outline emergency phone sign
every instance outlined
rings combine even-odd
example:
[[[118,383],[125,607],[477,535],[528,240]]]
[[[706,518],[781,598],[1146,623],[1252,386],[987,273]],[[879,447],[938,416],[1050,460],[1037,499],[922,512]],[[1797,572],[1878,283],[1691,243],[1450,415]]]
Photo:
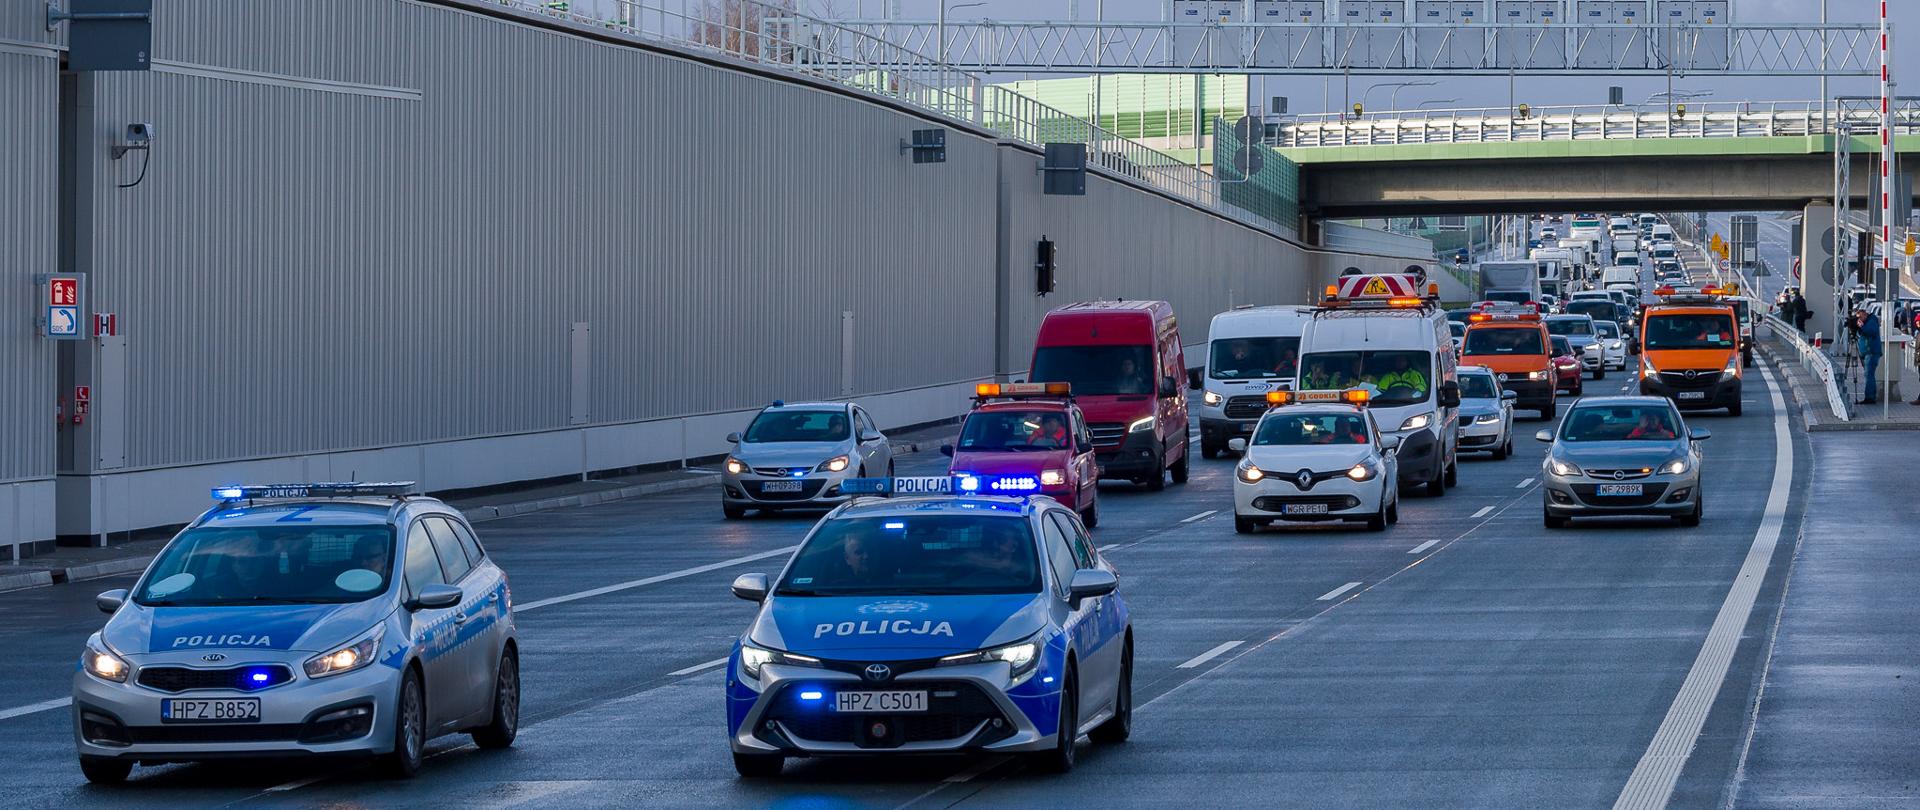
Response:
[[[53,339],[74,340],[82,339],[81,316],[82,278],[74,275],[46,276],[44,284],[45,291],[42,329],[45,336]]]

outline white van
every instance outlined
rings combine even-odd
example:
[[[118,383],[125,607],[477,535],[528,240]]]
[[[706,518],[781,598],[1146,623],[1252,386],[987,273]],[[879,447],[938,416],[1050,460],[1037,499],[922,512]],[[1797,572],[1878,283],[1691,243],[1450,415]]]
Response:
[[[1226,450],[1229,439],[1247,437],[1267,409],[1266,392],[1286,389],[1294,385],[1301,336],[1313,309],[1299,306],[1243,306],[1214,316],[1209,327],[1207,361],[1201,378],[1202,402],[1199,414],[1202,457],[1213,458]]]
[[[1641,266],[1641,257],[1639,252],[1635,251],[1617,252],[1612,263],[1616,266],[1637,267]]]
[[[1602,270],[1601,281],[1602,289],[1612,289],[1618,287],[1636,291],[1640,288],[1640,269],[1636,266],[1612,266]]]
[[[1391,300],[1336,299],[1314,309],[1301,340],[1299,390],[1365,387],[1373,391],[1370,408],[1384,435],[1394,436],[1398,447],[1400,485],[1424,485],[1429,495],[1439,495],[1457,482],[1459,389],[1450,328],[1433,292],[1411,304],[1404,297]]]

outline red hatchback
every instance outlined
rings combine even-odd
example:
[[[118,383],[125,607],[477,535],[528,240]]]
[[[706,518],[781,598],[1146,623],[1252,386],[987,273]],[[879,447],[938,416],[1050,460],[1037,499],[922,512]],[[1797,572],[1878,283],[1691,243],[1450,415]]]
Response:
[[[1567,338],[1562,336],[1552,336],[1551,341],[1551,360],[1555,376],[1556,389],[1574,396],[1582,396],[1584,376],[1581,361]]]
[[[975,406],[964,419],[956,445],[944,445],[941,452],[952,457],[949,473],[956,478],[975,476],[995,484],[1005,483],[1021,494],[1044,494],[1078,511],[1089,529],[1098,522],[1097,485],[1099,474],[1094,441],[1080,408],[1074,402],[1067,383],[994,384],[988,383],[976,387]],[[994,494],[991,488],[982,488],[982,494]]]

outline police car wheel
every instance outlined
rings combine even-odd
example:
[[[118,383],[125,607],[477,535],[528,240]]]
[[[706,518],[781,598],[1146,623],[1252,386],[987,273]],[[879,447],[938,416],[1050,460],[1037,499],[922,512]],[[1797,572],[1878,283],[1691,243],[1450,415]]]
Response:
[[[726,520],[737,520],[742,519],[746,516],[747,508],[730,505],[723,505],[723,515]]]
[[[1076,674],[1073,666],[1070,662],[1065,674],[1059,704],[1060,710],[1054,746],[1050,749],[1033,755],[1033,763],[1036,769],[1044,773],[1063,774],[1071,771],[1076,763],[1076,744],[1080,731],[1078,724],[1078,703]]]
[[[402,682],[396,705],[393,750],[382,758],[382,769],[389,778],[411,778],[420,767],[426,742],[426,726],[423,689],[418,671],[409,667]]]
[[[472,739],[480,749],[503,749],[511,746],[517,735],[520,693],[517,655],[510,650],[502,654],[497,670],[492,719],[488,724],[471,732]]]
[[[1091,740],[1104,744],[1116,744],[1125,742],[1130,736],[1133,701],[1131,689],[1133,662],[1133,652],[1132,639],[1128,637],[1123,648],[1123,658],[1116,694],[1113,716],[1088,733]]]
[[[777,754],[748,754],[735,752],[732,756],[737,773],[743,778],[769,778],[778,776],[784,768],[785,757]]]
[[[79,759],[80,768],[88,781],[95,784],[118,784],[124,782],[129,776],[134,763],[129,760],[81,755]]]

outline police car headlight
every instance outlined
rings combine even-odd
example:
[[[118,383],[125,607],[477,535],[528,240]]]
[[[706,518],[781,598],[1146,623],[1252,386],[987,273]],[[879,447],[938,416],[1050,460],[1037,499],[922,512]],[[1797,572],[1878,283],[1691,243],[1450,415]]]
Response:
[[[1680,457],[1671,460],[1661,465],[1658,470],[1660,473],[1673,475],[1682,474],[1688,471],[1689,467],[1689,461],[1684,457]]]
[[[738,475],[748,472],[751,468],[743,462],[733,457],[728,457],[725,462],[725,468],[728,473]]]
[[[1256,483],[1264,479],[1265,475],[1259,468],[1250,464],[1239,466],[1236,472],[1238,479],[1247,483]]]
[[[1566,477],[1579,476],[1583,474],[1582,470],[1576,465],[1559,459],[1551,459],[1548,466],[1555,475]]]
[[[1219,394],[1212,391],[1206,391],[1203,395],[1203,401],[1205,405],[1212,406],[1217,406],[1223,401],[1223,397]]]
[[[1547,371],[1532,371],[1528,373],[1528,379],[1534,381],[1539,381],[1547,379],[1548,373]]]
[[[826,460],[816,467],[816,472],[839,472],[845,470],[848,466],[850,462],[848,455],[842,455]]]
[[[1475,423],[1483,425],[1495,424],[1501,422],[1501,415],[1496,413],[1494,414],[1483,414],[1475,418]]]
[[[1148,416],[1131,422],[1128,427],[1129,432],[1138,432],[1147,431],[1153,429],[1156,423],[1156,419],[1152,416]]]
[[[1373,467],[1363,462],[1355,465],[1346,472],[1346,476],[1352,480],[1358,482],[1363,482],[1371,479],[1375,473]]]
[[[302,666],[308,677],[318,678],[336,675],[362,668],[372,663],[378,653],[385,631],[385,625],[381,624],[359,639],[321,655],[308,659]]]
[[[750,678],[759,679],[762,666],[769,663],[804,666],[818,666],[820,662],[817,658],[780,651],[762,648],[744,643],[741,646],[740,662],[743,673]]]
[[[1045,470],[1041,472],[1039,479],[1042,486],[1057,486],[1065,483],[1065,474],[1063,470]]]
[[[123,659],[102,647],[89,643],[83,652],[82,661],[85,670],[96,677],[109,681],[123,683],[127,680],[130,667]]]
[[[946,656],[939,660],[938,665],[945,666],[1003,661],[1009,664],[1012,677],[1017,678],[1031,671],[1036,664],[1039,645],[1031,640],[1021,642],[969,653]]]
[[[1414,430],[1426,428],[1431,422],[1431,418],[1429,414],[1421,413],[1423,414],[1416,414],[1406,419],[1400,427],[1399,430]]]

